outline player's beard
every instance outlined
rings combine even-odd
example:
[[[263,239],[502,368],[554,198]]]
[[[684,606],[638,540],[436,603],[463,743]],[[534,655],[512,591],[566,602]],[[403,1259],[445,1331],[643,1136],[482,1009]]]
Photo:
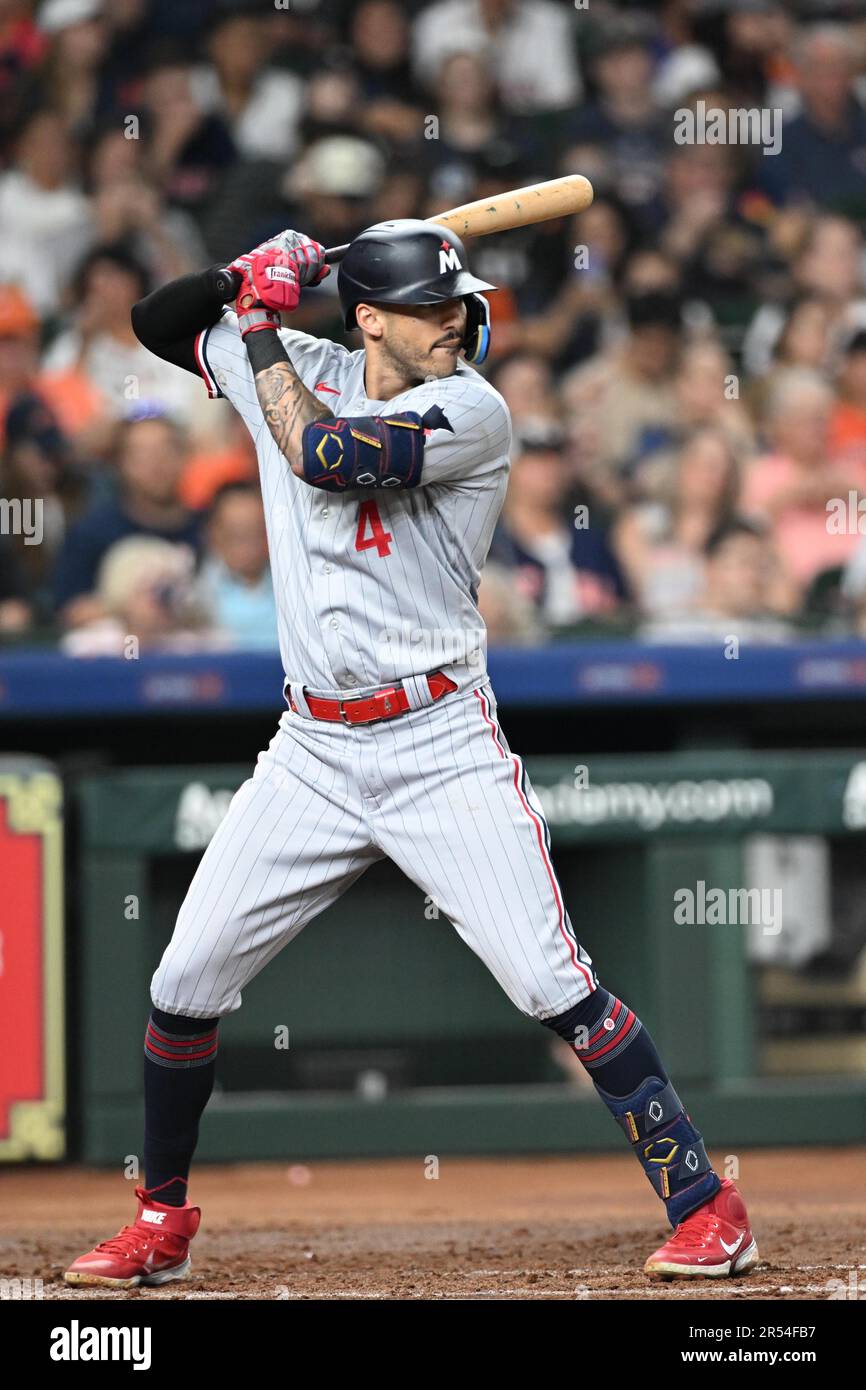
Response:
[[[432,344],[421,346],[402,337],[399,331],[394,331],[382,342],[381,353],[396,373],[411,386],[432,378],[441,379],[453,375],[457,368],[459,354],[434,349]],[[441,341],[434,338],[433,342]]]

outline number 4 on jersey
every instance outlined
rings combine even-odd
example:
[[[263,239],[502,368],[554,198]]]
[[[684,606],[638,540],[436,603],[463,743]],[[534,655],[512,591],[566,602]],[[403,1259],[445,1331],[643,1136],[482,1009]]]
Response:
[[[375,547],[380,557],[390,556],[392,535],[384,529],[376,501],[371,500],[360,503],[355,545],[356,551],[364,551]]]

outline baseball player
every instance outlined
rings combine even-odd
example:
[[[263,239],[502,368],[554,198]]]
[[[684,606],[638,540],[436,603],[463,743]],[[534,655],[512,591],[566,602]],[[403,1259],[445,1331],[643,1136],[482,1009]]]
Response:
[[[329,273],[320,244],[290,231],[223,268],[185,276],[144,298],[132,311],[136,334],[156,355],[202,375],[212,397],[225,396],[243,417],[257,448],[277,604],[286,707],[269,747],[236,795],[200,862],[153,980],[145,1046],[145,1178],[134,1223],[74,1262],[64,1277],[70,1284],[156,1285],[186,1276],[201,1210],[188,1202],[187,1187],[199,1122],[213,1086],[220,1018],[240,1007],[244,985],[375,861],[387,855],[438,905],[519,1008],[573,1046],[665,1206],[674,1233],[645,1264],[649,1275],[714,1277],[745,1272],[759,1259],[744,1203],[731,1180],[720,1181],[648,1033],[631,1009],[603,987],[572,926],[551,859],[548,826],[520,759],[506,742],[485,668],[483,629],[476,605],[479,578],[507,487],[511,424],[504,400],[469,363],[481,363],[489,343],[488,285],[470,274],[462,241],[450,231],[413,219],[371,226],[353,241],[339,268],[338,287],[346,325],[363,336],[357,352],[280,326],[305,288]]]

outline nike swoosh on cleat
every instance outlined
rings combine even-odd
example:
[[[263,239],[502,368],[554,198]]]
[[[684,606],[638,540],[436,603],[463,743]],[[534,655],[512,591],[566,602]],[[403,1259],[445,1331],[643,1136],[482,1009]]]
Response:
[[[743,1241],[745,1233],[741,1232],[738,1238],[733,1244],[729,1245],[720,1237],[720,1243],[722,1247],[729,1256],[733,1256]]]

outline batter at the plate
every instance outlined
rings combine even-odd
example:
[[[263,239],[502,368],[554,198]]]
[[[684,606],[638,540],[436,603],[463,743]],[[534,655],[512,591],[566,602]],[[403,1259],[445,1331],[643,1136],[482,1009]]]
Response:
[[[280,327],[280,315],[296,308],[301,290],[329,273],[321,245],[291,231],[232,263],[167,284],[134,307],[133,320],[139,339],[161,357],[202,375],[212,396],[225,396],[243,417],[257,448],[278,612],[287,708],[267,751],[237,795],[200,862],[152,984],[152,1010],[145,1041],[145,1185],[135,1223],[75,1261],[65,1276],[69,1283],[155,1284],[186,1275],[201,1212],[186,1197],[199,1120],[213,1087],[220,1018],[240,1007],[245,984],[375,861],[387,855],[437,904],[520,1010],[571,1043],[665,1205],[674,1233],[645,1265],[649,1275],[716,1276],[743,1273],[759,1258],[743,1202],[731,1180],[720,1181],[648,1034],[630,1008],[602,986],[573,929],[551,860],[547,824],[520,760],[504,738],[478,640],[477,584],[507,488],[511,422],[503,399],[468,363],[482,361],[489,339],[486,284],[470,275],[458,236],[428,222],[399,221],[370,228],[354,240],[340,266],[338,285],[347,326],[360,329],[364,347],[357,352]]]

